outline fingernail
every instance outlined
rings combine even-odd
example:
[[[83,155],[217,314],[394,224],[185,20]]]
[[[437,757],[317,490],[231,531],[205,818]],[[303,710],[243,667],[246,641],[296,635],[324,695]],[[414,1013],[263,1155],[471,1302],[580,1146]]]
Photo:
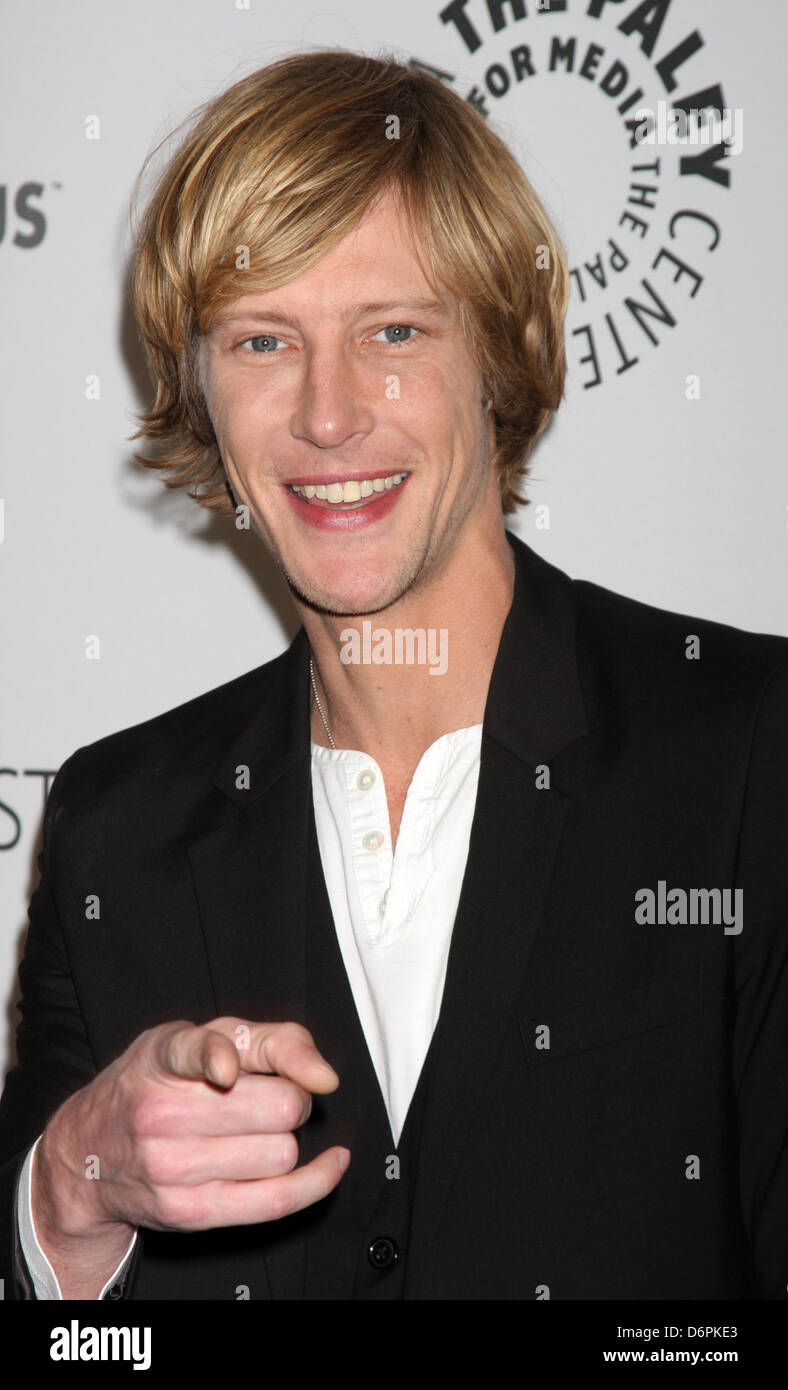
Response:
[[[338,1156],[339,1165],[342,1173],[346,1172],[349,1166],[351,1158],[351,1154],[349,1150],[345,1148],[340,1148]]]

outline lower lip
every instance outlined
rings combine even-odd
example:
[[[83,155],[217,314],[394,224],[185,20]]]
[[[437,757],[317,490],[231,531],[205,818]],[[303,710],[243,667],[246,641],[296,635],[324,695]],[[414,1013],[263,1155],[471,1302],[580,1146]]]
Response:
[[[344,508],[340,506],[319,507],[313,505],[286,486],[285,493],[301,519],[314,528],[329,531],[352,531],[369,526],[380,520],[391,511],[408,482],[407,476],[401,483],[387,491],[377,494],[363,506]]]

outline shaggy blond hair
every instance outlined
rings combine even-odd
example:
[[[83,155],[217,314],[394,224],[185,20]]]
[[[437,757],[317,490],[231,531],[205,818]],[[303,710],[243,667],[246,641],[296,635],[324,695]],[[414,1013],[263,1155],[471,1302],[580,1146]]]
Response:
[[[519,493],[530,449],[561,402],[567,370],[562,327],[570,288],[566,259],[556,231],[512,153],[471,106],[431,74],[385,56],[375,59],[339,49],[288,56],[247,76],[195,111],[189,130],[156,183],[135,237],[132,302],[157,394],[134,436],[154,443],[157,457],[134,456],[143,466],[160,470],[168,488],[186,487],[199,504],[225,516],[236,512],[199,379],[199,344],[220,309],[244,295],[278,287],[305,272],[350,231],[378,196],[392,186],[399,190],[411,226],[426,257],[425,274],[436,293],[441,283],[459,297],[461,324],[495,412],[495,459],[504,514],[528,500]],[[236,267],[237,247],[248,246],[251,269]],[[392,115],[399,119],[398,139],[386,138]]]

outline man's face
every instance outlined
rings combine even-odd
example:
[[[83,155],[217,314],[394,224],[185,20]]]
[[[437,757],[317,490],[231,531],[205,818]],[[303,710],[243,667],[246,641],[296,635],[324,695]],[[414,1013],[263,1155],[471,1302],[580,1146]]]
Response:
[[[482,407],[482,383],[461,329],[458,300],[446,290],[438,303],[420,269],[408,223],[393,192],[388,192],[351,234],[306,273],[281,288],[240,298],[216,321],[200,347],[206,397],[221,454],[236,501],[249,505],[252,523],[279,562],[296,594],[318,608],[343,615],[378,612],[443,572],[460,533],[469,526],[487,526],[501,512],[498,488],[488,457],[493,443],[491,413]]]

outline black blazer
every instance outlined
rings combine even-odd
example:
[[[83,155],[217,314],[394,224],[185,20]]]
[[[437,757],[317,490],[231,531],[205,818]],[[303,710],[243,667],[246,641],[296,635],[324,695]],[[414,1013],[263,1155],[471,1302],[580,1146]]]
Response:
[[[281,1223],[189,1234],[142,1232],[127,1297],[235,1298],[239,1282],[260,1298],[785,1299],[788,1278],[788,641],[658,610],[562,573],[510,535],[516,562],[515,592],[493,671],[485,717],[477,803],[440,1016],[400,1145],[410,1164],[395,1218],[408,1237],[395,1283],[349,1270],[376,1225],[382,1162],[393,1145],[334,937],[315,835],[310,782],[308,646],[303,629],[278,659],[161,716],[80,749],[63,764],[51,790],[24,963],[18,1057],[1,1101],[0,1222],[3,1272],[14,1270],[14,1193],[24,1154],[56,1107],[151,1025],[176,1018],[301,1019],[342,1076],[339,1093],[320,1102],[302,1134],[305,1158],[332,1142],[348,1142],[354,1160],[335,1197]],[[743,930],[718,921],[644,924],[636,919],[637,893],[673,889],[743,890]],[[100,895],[100,921],[84,917],[88,894]],[[237,768],[250,767],[249,789],[236,787]],[[8,1277],[7,1296],[24,1297],[24,1286]]]

